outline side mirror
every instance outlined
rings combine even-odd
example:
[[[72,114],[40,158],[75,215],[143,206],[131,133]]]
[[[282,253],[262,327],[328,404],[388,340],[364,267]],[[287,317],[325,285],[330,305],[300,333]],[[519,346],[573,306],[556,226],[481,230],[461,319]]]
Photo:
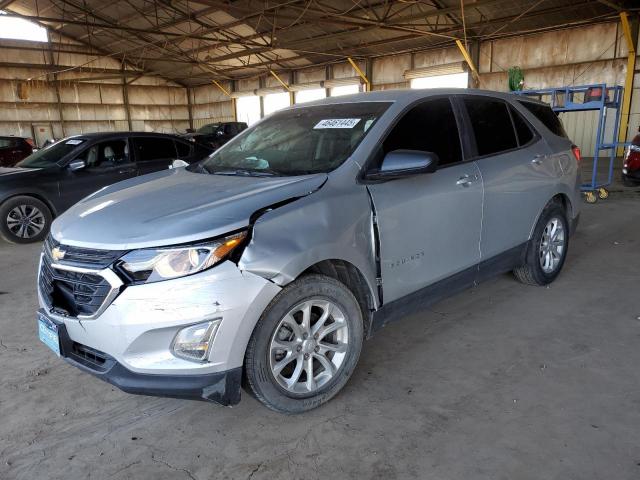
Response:
[[[224,135],[224,131],[222,130],[217,130],[216,133],[219,137],[220,136]]]
[[[170,166],[169,164],[169,169],[175,169],[185,167],[189,165],[190,164],[185,161],[180,159],[174,159]]]
[[[68,168],[72,171],[77,171],[85,168],[87,163],[83,160],[76,160],[74,161],[73,161],[68,164]]]
[[[431,173],[435,172],[439,162],[437,154],[430,152],[411,150],[395,150],[388,153],[384,158],[381,166],[379,170],[367,174],[367,179],[376,180],[380,180],[405,177],[420,174]]]

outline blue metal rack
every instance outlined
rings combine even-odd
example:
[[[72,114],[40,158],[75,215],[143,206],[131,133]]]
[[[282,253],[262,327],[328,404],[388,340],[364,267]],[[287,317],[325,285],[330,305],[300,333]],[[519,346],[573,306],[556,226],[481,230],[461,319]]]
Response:
[[[586,200],[590,203],[595,203],[598,197],[603,199],[608,197],[608,192],[604,187],[612,184],[613,168],[616,152],[616,148],[625,144],[617,142],[623,95],[623,86],[608,86],[604,84],[590,84],[592,85],[571,86],[533,90],[516,91],[512,93],[538,99],[550,104],[554,112],[599,111],[598,123],[595,143],[592,173],[590,182],[581,184],[581,189],[586,195]],[[598,182],[598,165],[601,155],[604,151],[608,151],[609,163],[607,180]],[[613,113],[614,120],[612,139],[605,139],[607,132],[607,120],[612,116],[608,113]]]

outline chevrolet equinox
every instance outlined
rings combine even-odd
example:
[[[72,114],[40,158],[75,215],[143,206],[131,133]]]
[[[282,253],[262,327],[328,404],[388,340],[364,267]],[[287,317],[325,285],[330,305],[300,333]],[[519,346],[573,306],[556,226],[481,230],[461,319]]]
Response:
[[[469,90],[380,91],[297,105],[267,117],[200,162],[119,182],[84,198],[54,221],[41,253],[38,282],[40,308],[37,314],[40,339],[69,363],[130,393],[201,399],[228,405],[239,403],[241,385],[267,407],[283,413],[302,412],[321,405],[338,393],[353,373],[365,338],[390,322],[499,273],[510,271],[525,284],[545,285],[557,278],[565,261],[570,238],[579,218],[579,152],[548,105],[508,94]]]

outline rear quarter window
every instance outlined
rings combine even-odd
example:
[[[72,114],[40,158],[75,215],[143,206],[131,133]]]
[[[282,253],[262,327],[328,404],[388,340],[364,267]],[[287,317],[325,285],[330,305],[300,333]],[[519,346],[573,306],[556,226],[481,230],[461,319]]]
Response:
[[[560,120],[554,111],[549,106],[531,102],[523,101],[518,102],[529,111],[554,134],[561,137],[568,138],[568,137]]]

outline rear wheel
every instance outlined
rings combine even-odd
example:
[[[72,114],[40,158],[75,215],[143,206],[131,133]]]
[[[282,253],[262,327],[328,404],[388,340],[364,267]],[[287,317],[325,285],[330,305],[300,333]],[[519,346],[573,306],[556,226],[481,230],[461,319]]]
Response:
[[[536,225],[526,256],[525,264],[514,269],[514,276],[523,283],[533,285],[545,285],[551,283],[559,274],[565,261],[569,242],[569,227],[564,208],[559,203],[551,203],[545,208]]]
[[[286,287],[265,310],[255,329],[248,345],[245,360],[245,371],[248,388],[255,397],[269,408],[282,413],[300,413],[317,407],[328,401],[344,386],[351,375],[358,360],[363,340],[363,327],[362,314],[357,300],[347,287],[335,279],[322,275],[309,275],[301,278]]]
[[[35,242],[43,240],[48,233],[52,219],[52,215],[48,207],[41,201],[33,197],[27,196],[17,196],[9,199],[0,206],[0,236],[7,241],[11,243],[23,244]]]

